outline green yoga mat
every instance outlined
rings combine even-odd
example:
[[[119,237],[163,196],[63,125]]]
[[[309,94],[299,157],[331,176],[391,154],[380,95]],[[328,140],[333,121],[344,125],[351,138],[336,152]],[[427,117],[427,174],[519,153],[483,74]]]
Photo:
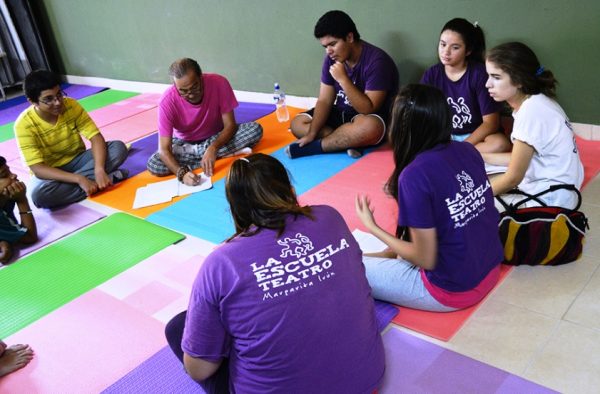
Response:
[[[109,89],[87,97],[78,100],[85,110],[89,112],[90,111],[107,106],[114,103],[139,95],[139,93]],[[0,126],[0,142],[2,142],[14,138],[14,122],[10,122],[10,123]]]
[[[32,254],[5,268],[0,271],[0,338],[5,338],[49,313],[168,246],[183,239],[184,235],[124,213],[116,213],[76,233]]]
[[[0,126],[0,142],[1,142],[14,138],[14,122],[10,122],[10,123]]]
[[[89,112],[129,98],[135,96],[139,95],[140,93],[109,89],[90,96],[86,97],[82,99],[78,100],[84,109]]]

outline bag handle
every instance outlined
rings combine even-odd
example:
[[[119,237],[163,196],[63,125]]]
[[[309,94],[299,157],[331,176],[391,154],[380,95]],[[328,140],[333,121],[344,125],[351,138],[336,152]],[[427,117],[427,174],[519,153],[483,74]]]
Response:
[[[578,200],[576,207],[571,210],[576,212],[580,207],[582,203],[582,197],[580,191],[572,184],[556,184],[549,187],[549,188],[534,195],[529,194],[518,189],[513,189],[505,193],[508,194],[515,194],[522,195],[526,197],[515,204],[509,204],[504,201],[500,196],[496,196],[496,198],[504,208],[508,211],[514,212],[520,205],[524,204],[529,201],[534,200],[543,207],[547,206],[539,197],[547,193],[562,189],[570,190],[576,193]]]

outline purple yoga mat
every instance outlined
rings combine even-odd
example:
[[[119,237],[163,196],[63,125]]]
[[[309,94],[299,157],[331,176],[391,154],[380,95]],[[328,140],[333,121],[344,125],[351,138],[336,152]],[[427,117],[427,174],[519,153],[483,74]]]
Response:
[[[381,301],[375,300],[375,312],[378,325],[378,329],[381,333],[384,329],[392,320],[399,312],[398,308],[391,304]]]
[[[31,245],[21,246],[15,252],[15,256],[13,260],[17,257],[22,257],[44,246],[100,219],[104,217],[105,215],[94,210],[78,204],[74,204],[55,210],[40,209],[35,207],[32,208],[37,227],[39,241]]]
[[[0,125],[6,124],[15,121],[20,113],[28,107],[30,103],[22,96],[7,100],[0,108]],[[62,87],[68,96],[75,99],[80,99],[107,89],[106,87],[97,87],[86,85],[63,84]]]
[[[103,393],[167,393],[204,393],[201,387],[194,382],[184,371],[180,362],[174,355],[168,346],[167,346],[152,356],[115,383],[106,389]],[[380,331],[388,325],[391,320],[398,312],[397,308],[393,307],[391,304],[375,301],[376,316],[378,323],[378,327]]]
[[[132,143],[126,160],[121,167],[129,171],[129,176],[131,177],[140,173],[146,170],[146,164],[149,157],[157,150],[158,142],[157,134],[152,134]]]
[[[204,393],[201,387],[197,384],[184,372],[182,364],[176,357],[168,346],[167,346],[152,356],[122,378],[107,388],[102,392],[107,394],[134,393]]]
[[[379,391],[380,394],[404,392],[411,393],[439,393],[443,392],[464,393],[555,393],[554,391],[502,370],[418,338],[414,336],[396,329],[391,329],[383,337],[386,356],[386,370],[383,386]]]
[[[238,107],[234,109],[235,119],[237,123],[244,123],[256,120],[271,113],[275,111],[275,106],[271,104],[253,103],[245,102],[240,102]]]

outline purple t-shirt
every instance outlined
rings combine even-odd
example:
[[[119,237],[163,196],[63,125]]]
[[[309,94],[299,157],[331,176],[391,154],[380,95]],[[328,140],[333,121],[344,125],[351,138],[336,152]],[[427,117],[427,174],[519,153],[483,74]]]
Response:
[[[222,115],[232,111],[238,104],[232,89],[226,78],[217,74],[202,74],[204,93],[201,103],[197,104],[192,104],[180,96],[175,86],[169,87],[163,94],[159,102],[158,129],[160,137],[176,137],[183,140],[192,142],[204,140],[222,131],[223,127]]]
[[[474,289],[489,272],[500,264],[503,258],[503,251],[498,233],[499,214],[495,207],[491,186],[485,172],[484,163],[479,153],[471,144],[464,142],[452,142],[448,144],[441,144],[430,150],[420,153],[401,173],[398,180],[399,225],[417,228],[436,228],[438,242],[437,261],[433,270],[424,272],[431,283],[447,291],[460,292]]]
[[[470,134],[480,126],[483,121],[483,116],[500,111],[501,105],[491,98],[485,86],[488,76],[484,65],[480,63],[469,63],[466,71],[458,81],[451,81],[446,75],[443,64],[438,63],[427,70],[422,77],[420,83],[436,87],[442,91],[447,96],[447,100],[452,112],[452,118],[453,134],[458,135]]]
[[[183,350],[191,356],[213,361],[229,356],[230,384],[233,391],[247,393],[319,393],[344,392],[369,393],[378,387],[384,375],[384,352],[374,313],[374,304],[366,277],[360,248],[339,213],[329,206],[314,206],[314,221],[301,215],[296,219],[290,214],[284,233],[278,238],[276,231],[265,229],[250,237],[239,237],[221,246],[207,257],[193,285],[182,343]]]
[[[346,72],[356,87],[363,92],[368,91],[386,91],[387,95],[384,103],[377,113],[385,119],[387,119],[390,106],[398,90],[398,82],[399,78],[396,66],[392,58],[383,50],[362,40],[362,51],[358,63],[352,68],[345,65]],[[322,68],[321,82],[334,87],[336,95],[334,105],[341,111],[347,112],[352,115],[357,114],[357,111],[353,108],[340,84],[334,80],[329,71],[331,65],[336,62],[326,55],[325,56]]]

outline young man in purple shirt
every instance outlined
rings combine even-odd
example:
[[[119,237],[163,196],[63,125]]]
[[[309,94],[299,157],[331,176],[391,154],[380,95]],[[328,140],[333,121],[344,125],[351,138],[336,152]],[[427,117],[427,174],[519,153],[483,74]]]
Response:
[[[353,158],[361,155],[356,149],[377,144],[382,141],[385,135],[387,117],[390,105],[398,89],[398,73],[394,62],[386,52],[362,40],[352,19],[343,11],[329,11],[320,18],[315,27],[314,34],[326,51],[322,70],[319,96],[315,107],[309,111],[298,115],[291,121],[291,131],[299,140],[286,148],[286,153],[292,158],[343,150],[347,150]]]

